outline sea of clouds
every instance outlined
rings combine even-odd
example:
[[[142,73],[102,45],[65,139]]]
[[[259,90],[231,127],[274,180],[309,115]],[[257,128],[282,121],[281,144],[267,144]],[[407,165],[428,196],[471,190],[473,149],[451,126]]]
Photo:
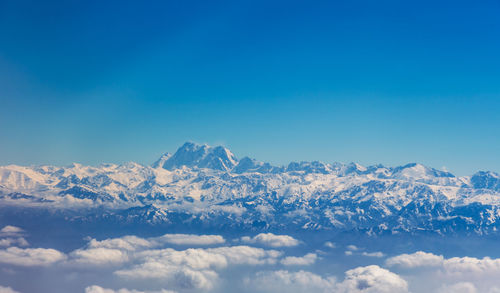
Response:
[[[325,292],[353,293],[456,292],[500,292],[500,283],[497,277],[500,273],[500,259],[486,257],[455,256],[448,257],[430,252],[416,251],[393,255],[387,252],[373,251],[353,245],[340,245],[331,241],[324,242],[320,247],[312,247],[303,239],[286,235],[263,233],[229,239],[220,235],[168,234],[152,237],[142,237],[130,235],[104,239],[85,238],[84,245],[75,249],[63,251],[49,247],[32,247],[28,232],[17,226],[4,226],[0,232],[0,293],[21,293],[66,292],[70,288],[75,292],[95,293],[188,292]],[[335,266],[346,269],[340,272],[328,269]]]

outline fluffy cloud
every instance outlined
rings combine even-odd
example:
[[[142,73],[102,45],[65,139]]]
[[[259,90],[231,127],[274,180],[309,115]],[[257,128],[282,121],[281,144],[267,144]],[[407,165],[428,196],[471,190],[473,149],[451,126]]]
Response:
[[[142,291],[123,289],[116,290],[110,289],[106,289],[99,286],[94,285],[89,287],[85,288],[85,293],[176,293],[173,291],[166,290],[156,291]]]
[[[228,259],[229,263],[234,264],[263,265],[266,264],[275,264],[277,260],[283,253],[276,250],[268,250],[247,246],[234,246],[230,247],[222,247],[207,249],[208,252],[222,255]]]
[[[493,259],[486,257],[481,259],[470,257],[455,257],[444,260],[443,265],[444,269],[449,273],[453,274],[458,273],[474,273],[482,275],[487,274],[495,274],[500,273],[500,259]]]
[[[325,277],[306,271],[290,272],[286,270],[282,270],[271,272],[261,272],[257,273],[255,278],[246,280],[247,284],[255,286],[259,290],[266,292],[282,292],[286,290],[288,292],[325,292],[348,293],[404,293],[408,292],[408,283],[396,274],[377,266],[368,266],[366,267],[360,267],[350,270],[345,273],[345,279],[341,282],[336,282],[336,278],[329,276]]]
[[[8,225],[8,226],[3,227],[0,231],[0,247],[6,247],[15,246],[24,247],[29,245],[29,244],[24,237],[21,237],[25,234],[24,230],[18,227]]]
[[[454,284],[442,286],[438,291],[438,293],[476,293],[477,291],[475,285],[469,282],[462,282]]]
[[[20,266],[46,266],[63,260],[66,258],[65,254],[53,249],[35,248],[28,248],[24,249],[16,247],[10,247],[0,251],[0,263],[4,263],[9,264]]]
[[[164,282],[174,288],[208,290],[213,288],[219,279],[218,271],[232,265],[270,265],[278,263],[283,253],[276,250],[270,250],[242,245],[238,246],[227,246],[208,248],[191,248],[183,250],[178,250],[171,248],[158,248],[168,244],[191,245],[210,245],[224,243],[225,239],[221,236],[215,235],[167,234],[159,237],[143,238],[132,236],[127,236],[102,240],[90,239],[87,245],[83,248],[75,250],[68,254],[68,258],[64,265],[91,269],[95,267],[105,266],[113,268],[114,274],[124,279],[137,280],[154,280]],[[97,286],[87,288],[93,292],[109,292]],[[315,260],[316,255],[308,255],[303,262],[310,262]],[[287,238],[284,239],[278,238],[283,241],[291,241]],[[115,269],[118,265],[120,269]]]
[[[212,245],[221,244],[226,242],[222,236],[215,235],[166,234],[159,237],[143,238],[132,236],[126,236],[101,240],[89,238],[87,243],[84,247],[65,254],[54,249],[10,247],[0,251],[0,263],[22,266],[44,266],[59,264],[65,268],[92,269],[98,267],[103,267],[117,276],[139,284],[149,280],[155,281],[174,289],[207,291],[215,288],[219,281],[219,272],[231,266],[260,266],[277,264],[302,266],[314,264],[318,258],[317,253],[309,253],[303,256],[294,256],[284,257],[281,251],[244,245],[201,248],[192,248],[181,250],[170,248],[163,248],[169,244],[180,245]],[[330,288],[333,283],[333,277],[323,278],[307,272],[300,272],[285,274],[283,270],[280,278],[287,278],[289,284],[302,284],[307,287],[308,282],[312,282],[321,288]],[[284,235],[276,235],[269,233],[246,238],[244,241],[274,247],[287,247],[299,245],[299,241],[290,236]],[[86,293],[140,293],[141,291],[125,289],[108,289],[96,285],[87,287]],[[10,235],[24,232],[14,228],[5,228],[1,230]],[[21,244],[10,241],[5,245]]]
[[[429,267],[438,266],[442,265],[444,258],[440,255],[435,255],[431,253],[421,252],[423,251],[419,251],[412,254],[403,254],[387,259],[386,264],[389,266],[397,266],[405,268],[425,267]]]
[[[217,235],[202,235],[180,234],[166,234],[162,236],[150,238],[142,238],[134,236],[126,236],[102,240],[90,239],[88,245],[84,248],[73,251],[70,255],[70,263],[81,265],[93,265],[97,266],[108,265],[115,265],[124,263],[130,260],[130,258],[143,257],[147,254],[147,251],[161,251],[152,249],[152,248],[164,246],[167,244],[186,245],[210,245],[224,243],[225,239],[221,236]]]
[[[220,244],[225,243],[225,239],[219,235],[204,235],[182,234],[166,234],[162,236],[154,239],[162,243],[166,243],[178,245],[209,245]]]
[[[18,248],[20,247],[24,247],[30,244],[24,239],[25,231],[19,227],[7,225],[0,230],[0,237],[7,237],[0,239],[0,247],[8,247],[4,249],[0,249],[0,263],[8,264],[12,265],[29,267],[32,266],[46,266],[67,259],[65,254],[54,249],[36,248]],[[12,289],[1,287],[0,293],[2,289],[6,292]]]
[[[0,230],[0,236],[5,236],[20,235],[24,234],[24,230],[18,227],[14,226],[7,225]]]
[[[332,249],[336,248],[336,247],[335,243],[328,241],[324,243],[324,246]]]
[[[165,246],[166,244],[183,245],[193,245],[197,246],[221,244],[225,243],[225,239],[219,235],[205,235],[183,234],[166,234],[160,237],[142,238],[134,236],[123,236],[123,237],[107,239],[99,241],[94,239],[91,239],[88,246],[91,248],[99,248],[118,249],[130,251]]]
[[[124,251],[117,249],[113,249],[101,247],[97,248],[79,249],[74,251],[70,254],[70,263],[75,264],[86,266],[90,265],[99,266],[114,265],[123,263],[128,261],[128,254]]]
[[[194,288],[206,290],[213,288],[218,279],[217,270],[225,268],[229,265],[251,265],[274,264],[281,255],[278,251],[245,246],[235,246],[231,247],[223,247],[204,249],[200,248],[194,249],[195,248],[178,251],[170,248],[153,250],[146,250],[135,254],[135,264],[129,268],[122,269],[115,272],[115,274],[123,278],[130,279],[154,279],[167,280],[179,287],[184,288]]]
[[[363,252],[362,255],[365,256],[370,257],[374,257],[381,258],[385,256],[385,254],[381,252]]]
[[[15,246],[24,247],[29,246],[29,244],[26,240],[26,239],[22,237],[17,237],[19,238],[8,238],[0,239],[0,247],[6,247]]]
[[[214,270],[206,269],[193,269],[188,266],[174,265],[160,261],[149,261],[142,264],[135,266],[129,269],[120,270],[114,273],[122,278],[131,279],[159,279],[176,286],[187,289],[196,289],[209,290],[213,288],[218,279],[218,275]]]
[[[356,246],[354,245],[349,245],[345,248],[347,248],[347,250],[352,251],[356,251],[360,249]]]
[[[245,243],[258,244],[273,247],[290,247],[297,246],[301,243],[296,239],[287,235],[277,235],[270,233],[261,233],[253,237],[244,236],[240,240]]]
[[[389,266],[399,266],[405,268],[434,267],[440,267],[445,273],[452,274],[475,274],[479,275],[494,274],[500,273],[500,259],[494,259],[487,257],[481,259],[472,257],[454,257],[446,259],[440,255],[419,251],[412,254],[404,254],[389,258],[385,263]]]
[[[285,292],[283,291],[292,292],[334,292],[336,284],[334,277],[328,277],[324,278],[314,273],[301,270],[297,272],[290,272],[286,270],[278,270],[280,271],[266,272],[258,272],[254,279],[246,279],[246,284],[259,290],[266,292]]]
[[[346,276],[344,281],[337,286],[337,292],[354,293],[401,293],[408,292],[408,283],[398,275],[380,267],[375,265],[370,265],[372,266],[360,267],[350,270],[345,273]]]
[[[351,256],[355,254],[356,254],[369,257],[374,257],[381,258],[385,256],[385,254],[381,252],[370,252],[362,251],[365,249],[361,248],[360,248],[354,245],[347,245],[345,250],[344,253],[346,256]]]
[[[155,245],[150,241],[146,239],[134,236],[126,236],[118,238],[107,239],[100,241],[93,239],[89,241],[88,247],[93,248],[122,249],[120,250],[134,251],[138,249],[149,248]]]
[[[361,249],[354,245],[349,245],[345,248],[348,249],[344,252],[346,256],[350,256],[354,254],[354,252],[361,250]]]
[[[437,291],[441,293],[452,292],[500,292],[495,285],[498,284],[497,277],[500,273],[500,259],[494,259],[487,257],[482,258],[468,257],[459,257],[445,258],[440,255],[436,255],[419,251],[412,254],[404,254],[390,258],[386,262],[387,265],[393,265],[409,269],[414,268],[427,268],[420,273],[436,275],[440,277],[436,282],[440,284],[445,284]],[[428,275],[423,278],[430,279]]]
[[[6,287],[0,286],[0,293],[19,293],[19,292],[14,290],[10,287]]]
[[[314,264],[318,258],[317,254],[313,253],[309,253],[301,257],[296,257],[292,256],[286,257],[280,261],[282,264],[287,266],[292,265],[298,265],[305,266]]]

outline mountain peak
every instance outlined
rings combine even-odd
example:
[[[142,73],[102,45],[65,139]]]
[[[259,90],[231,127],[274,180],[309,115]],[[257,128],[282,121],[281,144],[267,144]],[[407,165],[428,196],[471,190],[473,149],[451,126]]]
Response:
[[[184,166],[189,167],[208,168],[223,171],[228,171],[234,167],[237,163],[237,160],[233,153],[226,148],[222,146],[211,147],[211,146],[204,144],[202,145],[191,142],[186,142],[171,156],[167,158],[162,162],[156,161],[160,163],[157,165],[170,170]]]
[[[358,175],[363,173],[367,171],[367,168],[357,163],[352,162],[346,165],[345,165],[341,168],[344,175],[354,174]]]
[[[232,169],[232,172],[238,174],[242,174],[246,172],[253,172],[265,174],[263,173],[269,173],[283,171],[283,168],[273,166],[268,163],[261,162],[246,156],[246,157],[243,158],[239,160],[238,164]]]
[[[155,168],[163,167],[163,166],[165,163],[172,155],[172,154],[168,152],[166,153],[165,153],[156,161],[152,164],[152,167]]]
[[[474,188],[484,189],[488,189],[500,191],[500,175],[497,173],[489,171],[480,171],[471,176],[471,182]]]
[[[408,164],[394,168],[392,173],[392,177],[402,179],[404,178],[409,179],[419,180],[433,178],[451,178],[456,176],[448,172],[439,170],[417,163],[408,163]]]

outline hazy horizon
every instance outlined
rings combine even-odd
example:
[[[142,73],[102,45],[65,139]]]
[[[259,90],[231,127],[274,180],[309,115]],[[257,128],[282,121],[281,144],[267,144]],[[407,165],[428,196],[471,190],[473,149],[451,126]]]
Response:
[[[421,1],[417,4],[388,1],[377,3],[340,1],[309,4],[294,1],[190,2],[124,3],[120,1],[79,3],[63,1],[35,2],[4,1],[0,7],[0,32],[3,36],[0,48],[0,140],[0,164],[47,164],[64,165],[75,161],[87,164],[132,161],[148,164],[165,151],[172,151],[186,140],[225,145],[238,155],[249,155],[259,160],[279,164],[295,160],[395,165],[416,162],[437,168],[445,167],[455,174],[464,175],[480,170],[499,171],[500,121],[500,75],[498,1],[486,1],[472,5],[468,2]]]
[[[322,163],[329,164],[339,163],[348,165],[352,163],[359,164],[365,167],[376,166],[380,165],[391,168],[413,164],[421,164],[427,167],[433,168],[442,171],[449,172],[458,177],[463,176],[470,176],[477,172],[484,171],[489,171],[496,172],[492,170],[477,170],[470,174],[456,174],[444,166],[440,168],[438,167],[426,165],[419,162],[406,162],[402,164],[398,165],[388,165],[379,163],[363,165],[358,162],[347,162],[331,161],[331,162],[315,160],[308,161],[300,160],[294,160],[280,164],[273,164],[272,162],[262,161],[255,158],[250,155],[243,155],[239,156],[235,154],[236,157],[239,161],[243,158],[248,157],[257,161],[265,163],[269,163],[273,166],[280,167],[285,167],[291,163],[298,162],[313,162],[318,161]],[[70,166],[74,164],[80,164],[84,166],[92,166],[97,167],[102,165],[111,164],[119,164],[136,163],[140,164],[144,166],[150,166],[152,165],[165,154],[173,155],[185,144],[183,144],[173,151],[167,151],[155,158],[152,162],[144,163],[131,160],[120,162],[103,162],[91,164],[86,164],[79,162],[75,161],[67,164],[62,165],[48,164],[30,164],[26,165],[14,164],[5,164],[8,165],[31,166],[52,166],[63,167]],[[206,145],[210,147],[214,147],[221,146],[226,148],[234,154],[230,148],[228,148],[224,145],[211,145],[208,143],[199,143],[192,141],[188,141],[184,143],[193,143],[197,145]]]

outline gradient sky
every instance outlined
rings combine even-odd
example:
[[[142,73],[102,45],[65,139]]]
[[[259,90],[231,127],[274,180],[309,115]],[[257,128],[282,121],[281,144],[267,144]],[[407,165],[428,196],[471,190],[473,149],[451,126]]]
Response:
[[[292,160],[355,161],[365,165],[379,163],[390,165],[418,162],[464,175],[480,170],[500,171],[500,1],[258,1],[44,1],[2,0],[0,7],[0,164],[51,164],[64,165],[74,162],[89,164],[132,161],[149,164],[164,152],[172,152],[185,141],[227,145],[238,157],[247,156],[282,165]]]

